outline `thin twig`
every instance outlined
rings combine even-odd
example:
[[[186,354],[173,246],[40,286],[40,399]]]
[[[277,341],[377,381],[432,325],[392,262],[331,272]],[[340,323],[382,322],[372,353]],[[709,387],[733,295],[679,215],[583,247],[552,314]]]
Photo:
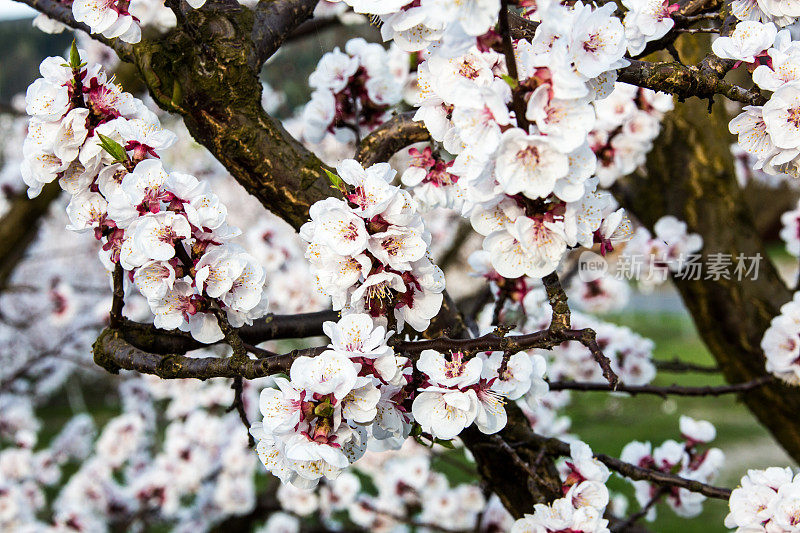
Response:
[[[631,479],[648,481],[661,486],[669,486],[687,489],[692,492],[696,492],[708,497],[728,501],[732,490],[714,486],[660,471],[648,469],[624,462],[619,459],[603,454],[594,454],[595,459],[623,476]],[[528,442],[517,443],[517,447],[530,445],[532,442],[538,446],[547,448],[550,453],[560,456],[570,456],[570,444],[554,438],[550,438],[539,435],[533,434]]]
[[[560,487],[555,486],[544,479],[525,461],[518,454],[503,438],[496,434],[491,436],[491,440],[495,442],[502,449],[509,454],[512,460],[516,465],[524,470],[538,484],[546,487],[550,490],[555,493],[559,492]]]
[[[604,378],[608,381],[609,387],[613,390],[617,389],[619,378],[612,368],[611,363],[607,356],[603,353],[596,341],[596,333],[590,329],[584,329],[580,341],[589,349],[593,358],[601,368]]]
[[[251,426],[245,409],[243,398],[243,379],[240,377],[235,377],[231,387],[234,391],[234,400],[232,404],[228,409],[229,412],[235,409],[239,415],[240,419],[245,427],[247,428],[248,440],[248,444],[251,448],[255,447],[255,440],[250,431]]]
[[[245,342],[243,342],[244,348],[249,352],[255,355],[259,358],[274,357],[279,355],[278,353],[267,350],[253,345]]]
[[[501,316],[504,306],[508,299],[508,295],[506,291],[501,290],[494,304],[492,319],[491,325],[496,326],[500,325],[501,321]]]
[[[650,510],[664,495],[668,493],[668,489],[665,487],[659,487],[649,501],[640,510],[633,514],[626,520],[617,524],[610,528],[612,532],[617,533],[625,531],[646,515]]]
[[[555,330],[568,329],[571,327],[571,317],[566,294],[562,286],[557,274],[554,272],[542,278],[542,282],[545,288],[548,299],[552,309],[552,316],[550,328]]]
[[[716,20],[720,17],[720,13],[716,12],[711,13],[704,13],[696,15],[684,16],[679,17],[680,20],[688,23],[707,20]]]

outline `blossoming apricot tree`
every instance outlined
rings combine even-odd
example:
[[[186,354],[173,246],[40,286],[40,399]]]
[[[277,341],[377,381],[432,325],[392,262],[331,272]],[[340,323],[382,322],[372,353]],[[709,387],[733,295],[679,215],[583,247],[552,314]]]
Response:
[[[111,285],[111,298],[92,317],[71,286],[56,278],[46,292],[55,325],[70,324],[74,335],[34,358],[18,356],[0,383],[0,435],[16,446],[0,453],[0,527],[28,531],[100,531],[168,524],[180,531],[247,528],[266,520],[263,531],[331,530],[576,532],[639,531],[661,500],[682,518],[698,516],[707,497],[731,501],[725,526],[742,531],[794,531],[800,519],[799,482],[789,469],[750,470],[734,491],[712,485],[724,459],[710,423],[681,416],[678,441],[629,443],[619,459],[592,451],[558,414],[572,391],[701,396],[738,393],[789,454],[799,459],[800,317],[797,300],[766,259],[758,271],[722,271],[719,262],[767,257],[737,181],[727,133],[735,134],[739,179],[788,182],[800,173],[800,47],[794,44],[800,7],[792,0],[566,2],[517,0],[223,0],[193,1],[21,0],[41,12],[34,24],[47,32],[86,31],[64,57],[48,57],[25,95],[22,149],[9,155],[31,198],[14,198],[4,209],[0,286],[15,287],[35,223],[64,190],[66,229],[92,236]],[[574,258],[590,249],[623,262],[650,257],[646,288],[672,277],[729,386],[715,387],[654,386],[653,342],[591,314],[617,308],[628,297],[628,284],[606,274],[586,276]],[[53,374],[41,361],[86,347],[92,336],[94,363],[113,374],[124,373],[119,392],[125,411],[108,423],[94,443],[93,422],[84,415],[70,421],[48,447],[39,446],[34,401]],[[285,43],[326,26],[368,21],[379,29],[382,44],[357,37],[324,54],[308,80],[312,98],[294,118],[281,124],[269,113],[281,97],[259,81],[260,69]],[[431,467],[431,450],[464,445],[480,485],[456,485]],[[443,271],[470,236],[478,243],[467,260],[482,290],[451,299]],[[131,64],[149,92],[148,102],[122,89],[112,75],[118,61]],[[632,482],[640,509],[629,514],[605,485],[612,471]],[[800,251],[797,211],[782,218],[789,253]],[[55,486],[70,460],[81,464],[50,503],[43,487]],[[187,150],[181,125],[161,111],[180,116],[190,136],[213,154]],[[257,458],[280,483],[253,484]],[[238,209],[249,200],[289,224],[298,235],[257,209]],[[695,258],[717,265],[703,275],[691,276]],[[22,326],[15,323],[2,337],[21,343]],[[708,48],[701,33],[719,33],[703,57],[695,50]],[[253,198],[246,199],[223,178],[227,173]],[[738,112],[729,122],[720,101],[725,98]],[[291,351],[276,350],[285,339],[302,340]],[[112,48],[118,59],[101,58],[101,45]],[[299,520],[316,513],[316,525]]]

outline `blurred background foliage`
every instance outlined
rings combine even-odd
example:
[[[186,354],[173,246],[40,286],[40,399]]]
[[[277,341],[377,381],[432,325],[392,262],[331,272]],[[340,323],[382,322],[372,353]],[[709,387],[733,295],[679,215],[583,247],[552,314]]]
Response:
[[[25,20],[0,21],[0,69],[0,101],[8,103],[15,94],[24,93],[29,84],[39,76],[38,71],[39,64],[44,57],[62,53],[66,48],[71,40],[70,34],[48,35],[32,28],[30,20]]]

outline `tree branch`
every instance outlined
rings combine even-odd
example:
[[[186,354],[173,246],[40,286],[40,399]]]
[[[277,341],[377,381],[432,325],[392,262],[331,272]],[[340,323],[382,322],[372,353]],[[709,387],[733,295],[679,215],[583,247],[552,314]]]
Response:
[[[255,46],[256,61],[258,66],[263,65],[265,61],[275,53],[287,38],[292,38],[292,32],[313,16],[313,10],[320,0],[260,0],[254,9],[255,20],[251,34],[251,38]]]
[[[677,358],[673,359],[668,361],[658,360],[654,360],[653,362],[657,369],[662,372],[682,373],[686,372],[687,373],[692,372],[714,374],[721,372],[718,366],[713,366],[699,365],[682,361]]]
[[[747,90],[723,80],[724,74],[714,67],[715,63],[710,60],[697,66],[687,66],[677,62],[659,62],[653,63],[636,60],[630,60],[631,64],[618,71],[618,81],[672,94],[684,99],[693,96],[703,99],[712,97],[717,94],[723,95],[729,99],[749,105],[763,105],[767,99],[756,89]]]
[[[414,112],[405,112],[396,115],[366,136],[358,146],[355,158],[365,167],[380,162],[388,161],[393,155],[405,147],[420,142],[431,141],[430,135],[424,124],[413,120]]]
[[[643,394],[657,395],[665,398],[670,395],[683,396],[715,396],[747,392],[765,385],[774,383],[776,379],[771,376],[763,376],[747,382],[720,386],[711,386],[689,387],[676,385],[664,386],[642,385],[630,385],[620,384],[613,388],[609,385],[604,383],[565,381],[567,382],[550,382],[549,386],[551,391],[567,390],[584,391],[624,392],[632,395]]]
[[[120,331],[106,328],[100,335],[93,345],[94,362],[112,373],[118,373],[120,369],[133,370],[141,373],[156,375],[165,379],[192,378],[206,379],[217,377],[255,379],[287,371],[294,359],[303,355],[314,356],[321,353],[322,349],[297,350],[274,357],[253,360],[249,359],[242,360],[234,357],[219,358],[209,357],[191,357],[175,354],[162,355],[145,352],[135,347],[126,341]]]
[[[175,340],[159,342],[163,338],[170,339],[169,335],[162,336],[154,326],[124,320],[121,331],[110,327],[100,334],[94,346],[95,363],[115,373],[120,368],[168,378],[183,378],[240,377],[252,379],[287,371],[296,357],[317,355],[327,348],[323,346],[294,351],[280,355],[266,355],[255,361],[243,358],[236,352],[233,357],[223,359],[210,357],[193,358],[174,353],[154,353],[144,350],[140,346],[158,347],[163,352],[168,347],[194,346],[181,335],[172,334]],[[501,351],[511,353],[532,349],[550,349],[566,341],[578,341],[594,352],[600,350],[595,345],[593,350],[594,330],[545,330],[525,335],[503,336],[492,333],[473,339],[453,339],[443,336],[429,340],[401,341],[392,344],[396,352],[416,359],[422,351],[432,349],[441,353],[460,352],[472,357],[479,352]],[[612,387],[616,384],[616,377],[604,364],[600,363]]]
[[[204,45],[182,28],[177,28],[159,39],[136,46],[135,62],[156,102],[164,109],[181,114],[192,136],[211,151],[241,185],[267,208],[297,229],[307,220],[309,207],[317,201],[335,194],[324,172],[322,162],[291,136],[262,109],[261,102],[260,61],[267,48],[253,43],[250,35],[261,25],[283,21],[288,25],[280,30],[287,33],[303,20],[290,21],[290,14],[298,15],[300,7],[308,8],[308,0],[297,4],[288,0],[262,1],[261,15],[256,15],[246,7],[209,0],[202,9],[188,12],[187,19]],[[267,25],[270,32],[278,27]]]
[[[112,300],[112,306],[109,314],[110,320],[110,325],[115,328],[119,328],[122,323],[122,313],[124,305],[124,273],[121,263],[116,263],[112,276],[113,281]]]
[[[327,321],[338,321],[339,313],[332,311],[317,312],[293,315],[279,315],[269,314],[252,325],[242,327],[238,331],[243,341],[250,344],[257,344],[271,340],[303,338],[323,335],[322,324]],[[162,330],[148,324],[141,324],[123,318],[121,330],[126,341],[144,351],[162,355],[173,353],[184,353],[209,346],[195,340],[186,332]]]
[[[562,496],[560,491],[561,481],[552,456],[543,454],[543,447],[533,441],[534,435],[527,419],[514,402],[505,405],[508,421],[504,429],[492,437],[483,434],[473,425],[462,431],[459,437],[469,449],[475,460],[477,469],[486,487],[497,495],[507,510],[518,520],[526,513],[530,513],[536,503],[548,503]],[[536,475],[532,476],[528,470],[520,467],[519,461],[530,466]]]

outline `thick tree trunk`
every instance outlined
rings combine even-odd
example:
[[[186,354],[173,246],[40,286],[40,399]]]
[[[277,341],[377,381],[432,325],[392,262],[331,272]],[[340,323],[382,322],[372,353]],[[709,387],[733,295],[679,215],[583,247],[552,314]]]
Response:
[[[703,279],[712,254],[731,254],[730,279],[674,280],[703,340],[719,364],[727,381],[731,383],[743,382],[766,375],[764,356],[760,348],[760,341],[771,320],[792,294],[769,261],[743,194],[735,179],[730,145],[734,140],[727,131],[728,119],[721,101],[715,104],[713,113],[709,115],[706,102],[693,99],[677,106],[664,120],[662,132],[648,158],[646,177],[630,176],[618,189],[620,200],[650,229],[661,216],[673,215],[687,223],[689,231],[703,236]],[[771,384],[743,394],[745,404],[793,458],[800,460],[800,423],[797,418],[800,407],[800,388]],[[740,254],[746,258],[761,257],[757,277],[745,276],[740,281],[733,270]]]

